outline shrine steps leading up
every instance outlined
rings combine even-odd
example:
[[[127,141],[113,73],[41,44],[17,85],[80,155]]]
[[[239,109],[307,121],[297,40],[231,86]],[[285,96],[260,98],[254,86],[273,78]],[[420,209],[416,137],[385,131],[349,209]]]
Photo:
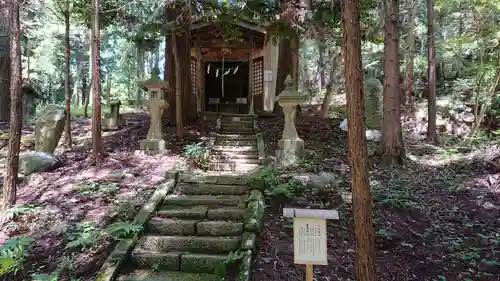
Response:
[[[217,129],[218,133],[215,138],[214,146],[212,148],[212,152],[209,161],[208,169],[212,171],[248,172],[258,168],[262,161],[262,155],[263,151],[259,152],[259,135],[257,133],[256,121],[254,115],[236,115],[222,114],[217,121]]]
[[[215,175],[189,174],[181,174],[173,192],[165,197],[160,207],[154,212],[152,217],[147,223],[144,234],[139,238],[116,280],[125,281],[220,281],[226,271],[228,261],[231,262],[231,255],[237,252],[244,253],[251,259],[252,252],[255,245],[255,238],[261,224],[263,211],[263,203],[255,204],[256,199],[262,201],[262,193],[258,190],[252,190],[248,183],[248,177]],[[243,270],[236,274],[246,278],[245,274]],[[240,263],[234,264],[237,268],[241,267]]]

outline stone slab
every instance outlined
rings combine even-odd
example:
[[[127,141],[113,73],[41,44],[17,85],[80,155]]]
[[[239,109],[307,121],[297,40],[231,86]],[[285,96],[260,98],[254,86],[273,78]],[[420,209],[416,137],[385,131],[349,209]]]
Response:
[[[161,207],[157,214],[158,217],[167,218],[173,218],[194,219],[203,219],[207,217],[208,206],[183,206],[168,205]]]
[[[211,205],[234,206],[238,206],[244,204],[249,196],[222,195],[172,195],[165,198],[165,203],[169,204],[178,205],[190,206],[197,205]]]
[[[215,275],[211,274],[197,273],[191,273],[171,271],[165,272],[153,272],[150,270],[137,270],[132,273],[118,277],[117,281],[220,281],[220,278]]]
[[[214,273],[217,267],[222,264],[227,260],[228,256],[226,255],[221,255],[199,254],[183,254],[181,258],[180,265],[180,270],[184,272],[197,273]]]
[[[161,236],[145,235],[138,241],[138,245],[142,250],[151,251],[162,252],[177,251],[197,253],[227,253],[236,250],[240,247],[241,237],[212,237],[206,236],[207,237],[192,236]]]
[[[245,218],[246,210],[242,208],[230,207],[226,207],[228,208],[217,208],[209,209],[207,214],[207,218],[211,220],[220,220],[237,221],[241,221]]]
[[[181,252],[169,252],[165,253],[161,252],[143,251],[139,249],[132,251],[130,258],[133,264],[139,268],[143,269],[148,268],[156,267],[160,270],[165,270],[180,271],[180,262]]]
[[[196,228],[196,235],[225,236],[232,236],[239,235],[243,233],[243,222],[217,221],[205,221],[197,223]]]
[[[154,217],[149,221],[148,226],[148,231],[156,234],[167,235],[194,235],[196,232],[196,226],[199,220],[193,220],[171,219],[167,219],[159,217]]]
[[[181,184],[176,187],[184,194],[189,195],[240,195],[245,194],[248,190],[247,186],[241,185],[235,185],[199,184],[198,185],[192,184]]]

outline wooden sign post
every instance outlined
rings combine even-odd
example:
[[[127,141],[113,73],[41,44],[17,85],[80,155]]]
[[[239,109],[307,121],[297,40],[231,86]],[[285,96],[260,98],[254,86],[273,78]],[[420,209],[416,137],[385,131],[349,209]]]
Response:
[[[313,281],[313,265],[327,265],[327,236],[326,219],[339,219],[339,213],[335,210],[303,209],[287,208],[283,208],[283,216],[288,217],[293,217],[294,240],[294,264],[306,264],[306,281]]]

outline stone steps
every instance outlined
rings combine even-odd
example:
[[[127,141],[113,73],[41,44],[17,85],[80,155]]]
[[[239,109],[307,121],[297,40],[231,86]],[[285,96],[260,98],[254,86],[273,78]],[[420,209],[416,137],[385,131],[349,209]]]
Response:
[[[259,167],[259,164],[244,164],[234,163],[214,162],[210,162],[208,166],[210,170],[215,171],[223,171],[244,172],[249,172]]]
[[[211,149],[217,152],[219,151],[222,152],[227,152],[242,153],[246,152],[257,153],[257,147],[255,146],[228,146],[214,145]]]
[[[238,206],[245,203],[249,196],[225,195],[186,195],[171,195],[166,197],[165,200],[166,204],[186,206],[202,205],[215,206]]]
[[[239,221],[243,221],[245,213],[243,209],[238,207],[230,206],[207,206],[200,205],[196,206],[166,206],[159,209],[157,216],[167,218],[197,219],[222,220]]]
[[[214,145],[219,146],[254,146],[257,144],[257,140],[255,139],[251,140],[243,139],[245,140],[235,139],[228,139],[216,138],[215,143]]]
[[[197,185],[189,184],[181,184],[177,187],[183,194],[190,195],[242,195],[248,192],[248,187],[240,185],[224,185],[208,184],[202,183]]]
[[[248,176],[236,176],[234,172],[247,172],[259,167],[262,145],[254,130],[254,117],[247,115],[230,115],[224,114],[216,119],[222,133],[216,134],[215,144],[211,149],[208,171],[202,174],[182,173],[177,177],[177,183],[174,190],[167,195],[161,195],[162,200],[153,212],[144,227],[144,233],[139,236],[124,262],[118,279],[105,280],[135,281],[220,281],[222,276],[217,276],[218,269],[234,256],[235,250],[246,255],[236,265],[240,280],[249,280],[252,253],[257,234],[260,230],[264,207],[262,192],[249,186]]]
[[[220,277],[216,276],[215,274],[197,273],[189,273],[174,271],[170,271],[154,272],[150,270],[136,270],[128,274],[122,276],[117,279],[119,281],[219,281]]]
[[[152,235],[148,234],[141,237],[137,243],[136,248],[137,249],[156,252],[173,252],[207,253],[214,254],[227,253],[239,249],[241,242],[241,237],[237,236],[218,237],[204,236],[174,236]]]
[[[211,236],[231,236],[243,234],[243,222],[236,222],[220,220],[216,221],[190,219],[168,218],[155,217],[150,220],[148,224],[148,229],[150,233],[161,235],[188,235]]]
[[[228,254],[201,254],[177,252],[154,252],[135,249],[131,254],[131,264],[135,267],[141,269],[149,269],[154,266],[156,270],[175,271],[180,271],[188,273],[210,273],[215,272],[217,266],[223,263],[228,258]]]
[[[210,160],[211,163],[218,163],[233,164],[237,165],[244,164],[259,164],[262,162],[257,158],[238,158],[218,157],[211,157]]]
[[[122,273],[118,280],[142,280],[201,281],[220,280],[220,276],[215,275],[216,269],[224,264],[229,258],[229,254],[242,248],[248,241],[248,235],[245,227],[247,219],[247,202],[252,194],[245,178],[228,176],[209,176],[199,177],[195,176],[184,178],[180,177],[173,193],[164,197],[163,203],[147,223],[144,234],[139,238],[127,260],[128,266],[132,271]]]
[[[247,152],[234,153],[232,152],[224,152],[218,151],[220,152],[213,152],[211,156],[210,157],[211,160],[215,160],[220,159],[224,161],[227,160],[229,161],[235,159],[259,159],[258,153],[257,151],[251,152],[253,151]]]

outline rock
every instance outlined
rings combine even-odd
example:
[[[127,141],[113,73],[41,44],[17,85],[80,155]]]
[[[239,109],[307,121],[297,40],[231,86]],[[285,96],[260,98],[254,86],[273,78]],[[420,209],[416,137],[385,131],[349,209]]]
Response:
[[[37,117],[35,129],[35,150],[38,152],[45,152],[51,154],[53,154],[58,144],[63,132],[65,124],[66,112],[65,108],[61,106],[55,105],[49,105],[40,111]]]
[[[340,180],[337,174],[331,173],[322,172],[319,174],[306,173],[298,174],[287,174],[280,176],[284,179],[292,179],[297,181],[301,183],[305,187],[312,189],[318,193],[324,191],[325,188],[333,186],[337,186]]]
[[[367,129],[366,132],[366,139],[370,141],[372,141],[379,142],[382,136],[382,134],[379,130],[371,129]],[[348,123],[347,118],[340,123],[339,127],[342,131],[347,132],[348,132]]]
[[[43,152],[26,152],[20,154],[19,159],[19,172],[25,175],[28,175],[39,172],[44,172],[49,171],[55,168],[59,164],[59,160],[52,154]]]

